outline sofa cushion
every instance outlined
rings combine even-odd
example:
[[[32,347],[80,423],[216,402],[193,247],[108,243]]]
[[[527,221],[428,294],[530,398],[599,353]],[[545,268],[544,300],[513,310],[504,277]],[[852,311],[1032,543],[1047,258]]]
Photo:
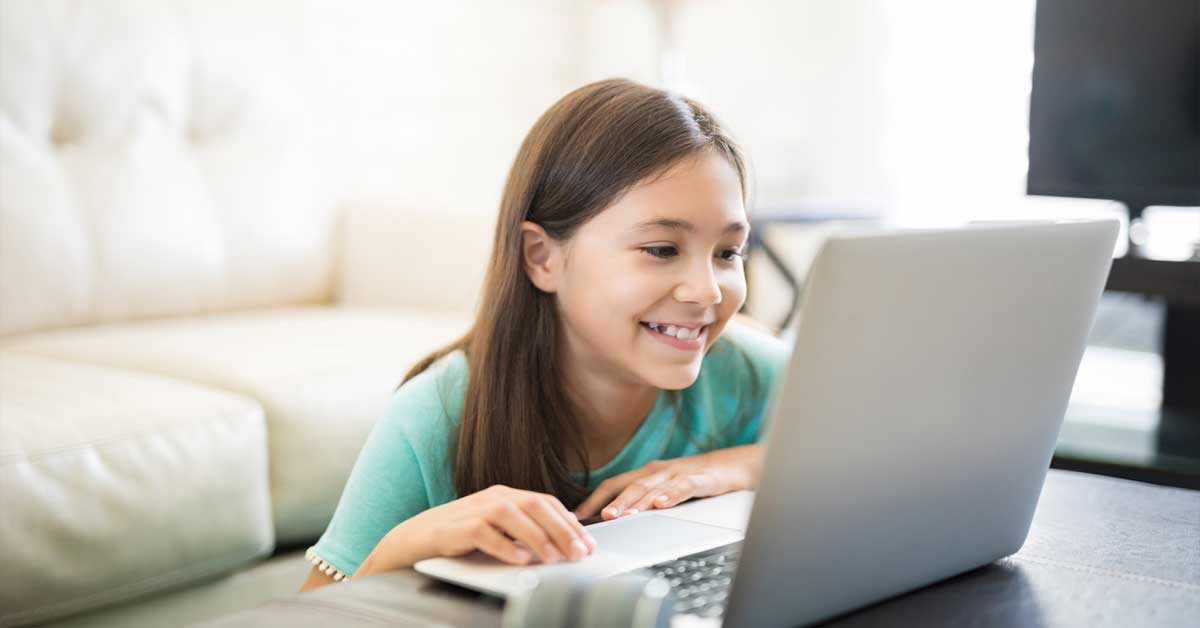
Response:
[[[0,626],[26,623],[95,607],[223,573],[272,549],[263,411],[256,402],[238,395],[143,373],[4,352],[0,356],[0,556],[5,558],[0,577]]]
[[[152,372],[241,393],[257,400],[265,409],[268,428],[271,490],[276,536],[282,546],[312,541],[324,530],[363,442],[406,370],[426,353],[458,337],[469,326],[468,318],[437,312],[320,306],[310,306],[79,328],[7,338],[4,347],[22,352]]]
[[[252,563],[225,576],[174,590],[39,625],[39,628],[143,628],[190,627],[197,623],[211,620],[295,594],[313,565],[304,556],[306,550],[298,549],[290,552],[282,552]]]
[[[323,171],[309,132],[317,127],[289,62],[296,49],[282,32],[281,13],[265,10],[236,13],[209,3],[123,2],[6,2],[0,13],[0,297],[0,335],[87,323],[321,301],[331,295],[336,235],[336,182]]]

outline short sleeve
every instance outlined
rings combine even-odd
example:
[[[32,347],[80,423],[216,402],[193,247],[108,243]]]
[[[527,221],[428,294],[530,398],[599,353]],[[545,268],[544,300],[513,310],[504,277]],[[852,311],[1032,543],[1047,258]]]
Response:
[[[387,532],[403,521],[431,507],[453,499],[452,488],[445,477],[449,433],[457,422],[453,409],[461,409],[461,403],[448,403],[447,392],[461,390],[460,386],[446,386],[447,380],[455,379],[446,372],[456,365],[440,363],[408,381],[396,391],[386,411],[371,431],[353,467],[330,524],[312,550],[318,557],[348,575],[352,575]]]

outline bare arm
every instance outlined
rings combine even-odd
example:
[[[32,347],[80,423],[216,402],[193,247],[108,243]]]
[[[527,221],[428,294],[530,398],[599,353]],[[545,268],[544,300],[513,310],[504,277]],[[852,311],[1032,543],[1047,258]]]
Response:
[[[312,566],[300,589],[301,592],[306,591],[336,582],[333,577],[326,574],[315,566]]]
[[[596,549],[596,542],[573,515],[553,496],[499,486],[494,486],[468,496],[427,510],[406,520],[393,528],[379,541],[354,573],[352,579],[411,566],[421,559],[437,556],[457,556],[478,550],[509,564],[528,564],[535,560],[545,563],[581,559]],[[305,591],[334,582],[333,578],[313,567],[300,589]]]

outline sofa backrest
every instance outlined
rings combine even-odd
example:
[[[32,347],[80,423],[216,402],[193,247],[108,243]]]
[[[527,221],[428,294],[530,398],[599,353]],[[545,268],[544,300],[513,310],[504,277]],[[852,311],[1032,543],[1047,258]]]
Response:
[[[331,294],[335,222],[334,203],[306,134],[308,114],[281,69],[288,52],[286,40],[207,10],[204,3],[10,2],[0,10],[0,304],[0,335],[71,325],[328,300]]]

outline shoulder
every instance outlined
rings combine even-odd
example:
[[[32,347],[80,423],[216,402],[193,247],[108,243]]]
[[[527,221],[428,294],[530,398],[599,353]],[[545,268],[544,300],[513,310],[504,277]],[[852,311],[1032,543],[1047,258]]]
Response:
[[[442,457],[460,421],[469,371],[465,353],[460,349],[447,354],[434,362],[424,371],[405,382],[394,392],[376,429],[388,432],[407,441],[418,458]]]
[[[432,363],[424,370],[399,386],[392,395],[388,408],[389,412],[438,405],[446,405],[465,391],[468,375],[468,366],[466,356],[462,349],[457,349],[443,356]],[[456,404],[461,406],[461,400]]]

